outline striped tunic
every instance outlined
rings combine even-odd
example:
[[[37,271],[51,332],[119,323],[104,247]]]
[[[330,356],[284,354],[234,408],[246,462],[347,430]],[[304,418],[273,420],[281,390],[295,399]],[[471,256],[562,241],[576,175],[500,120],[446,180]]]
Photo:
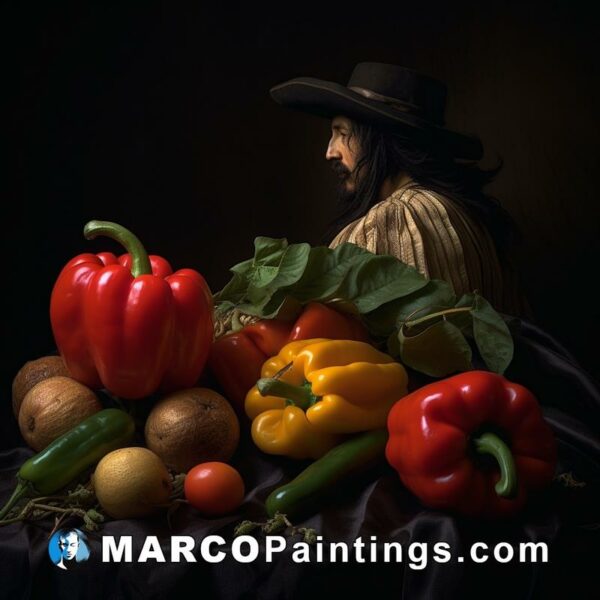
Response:
[[[346,226],[330,244],[331,249],[344,242],[350,242],[377,254],[389,254],[412,266],[429,279],[441,279],[451,284],[457,296],[476,290],[500,312],[511,315],[531,318],[531,310],[520,290],[515,272],[509,265],[500,262],[492,239],[488,231],[455,202],[439,194],[410,183],[401,187],[385,200],[373,206],[365,215]]]

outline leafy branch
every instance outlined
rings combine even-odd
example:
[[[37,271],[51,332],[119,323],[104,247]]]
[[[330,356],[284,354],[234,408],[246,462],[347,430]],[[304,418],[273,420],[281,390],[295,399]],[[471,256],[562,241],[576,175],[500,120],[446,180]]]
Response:
[[[472,344],[476,346],[487,367],[498,373],[504,373],[513,358],[513,340],[505,319],[476,291],[457,298],[449,284],[440,280],[428,280],[414,268],[389,255],[377,255],[350,243],[341,244],[334,249],[322,246],[311,247],[306,244],[288,244],[287,240],[258,237],[254,241],[255,256],[231,268],[233,276],[229,283],[214,296],[217,312],[223,314],[234,311],[262,318],[294,319],[308,302],[329,303],[338,310],[350,313],[361,319],[376,341],[385,346],[390,354],[416,370],[437,378],[472,368]],[[425,313],[418,318],[412,318],[419,313]]]
[[[263,523],[247,520],[243,521],[236,526],[234,530],[234,537],[251,534],[258,529],[266,535],[272,535],[288,531],[290,536],[301,534],[305,543],[311,545],[316,542],[317,534],[313,528],[299,527],[294,526],[289,520],[285,514],[276,512],[274,516]]]
[[[89,485],[79,484],[74,490],[65,495],[43,496],[30,499],[20,508],[15,506],[6,518],[0,521],[0,526],[27,520],[38,520],[55,515],[55,525],[50,535],[56,530],[62,521],[70,517],[78,517],[83,520],[83,527],[89,531],[96,531],[105,520],[105,516],[100,511],[100,507],[94,494]]]

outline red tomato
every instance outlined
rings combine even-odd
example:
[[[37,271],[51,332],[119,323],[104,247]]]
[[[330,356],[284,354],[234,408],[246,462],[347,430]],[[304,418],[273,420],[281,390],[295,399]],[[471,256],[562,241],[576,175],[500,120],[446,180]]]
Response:
[[[238,508],[242,502],[245,492],[244,482],[238,471],[228,464],[221,462],[205,462],[197,465],[188,471],[184,483],[184,491],[187,501],[206,516],[220,516],[231,512]]]

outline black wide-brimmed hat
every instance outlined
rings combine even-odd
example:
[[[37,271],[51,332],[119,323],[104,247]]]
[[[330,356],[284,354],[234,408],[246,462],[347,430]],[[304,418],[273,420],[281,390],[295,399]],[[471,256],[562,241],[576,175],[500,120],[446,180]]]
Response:
[[[334,82],[308,77],[296,78],[275,86],[270,91],[271,97],[281,105],[331,119],[338,115],[414,137],[424,143],[440,145],[455,158],[474,160],[481,158],[483,151],[480,140],[473,136],[452,131],[445,127],[444,118],[447,91],[445,84],[430,77],[400,66],[370,62],[362,62],[355,66],[347,86]]]

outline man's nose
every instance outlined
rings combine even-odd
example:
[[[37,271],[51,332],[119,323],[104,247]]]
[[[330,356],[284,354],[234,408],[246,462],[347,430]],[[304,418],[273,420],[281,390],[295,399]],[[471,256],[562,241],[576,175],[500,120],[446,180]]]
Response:
[[[340,151],[337,148],[334,142],[332,137],[329,142],[327,148],[325,156],[326,160],[338,160],[342,158]]]

